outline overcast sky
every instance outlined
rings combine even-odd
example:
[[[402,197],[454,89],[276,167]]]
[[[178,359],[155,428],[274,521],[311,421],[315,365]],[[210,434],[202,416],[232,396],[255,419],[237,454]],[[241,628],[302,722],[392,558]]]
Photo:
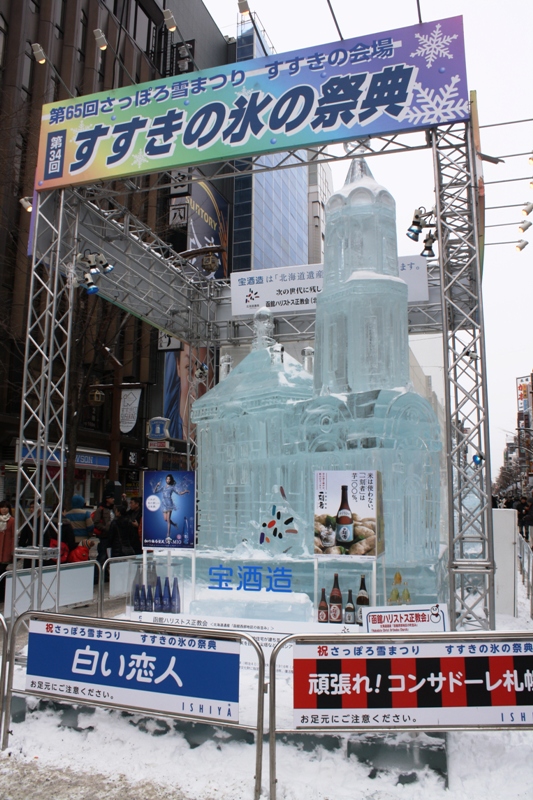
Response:
[[[515,0],[420,0],[422,21],[426,22],[463,14],[469,90],[477,90],[483,152],[495,156],[507,156],[503,165],[484,164],[484,180],[508,182],[487,186],[487,206],[508,206],[486,212],[486,225],[514,223],[506,227],[487,227],[486,242],[517,242],[521,237],[532,242],[523,252],[517,252],[513,244],[488,246],[485,253],[483,285],[489,395],[492,473],[495,477],[501,465],[506,436],[511,435],[516,427],[516,378],[529,373],[533,368],[533,231],[519,234],[518,223],[523,220],[521,205],[533,201],[533,189],[529,187],[529,176],[533,176],[533,166],[528,164],[528,156],[508,157],[513,154],[530,153],[533,149],[533,92],[529,75],[533,21],[533,5]],[[326,0],[249,0],[250,8],[257,14],[278,53],[337,40],[338,34]],[[410,223],[413,209],[421,205],[431,209],[435,200],[431,154],[372,157],[371,168],[376,178],[390,190],[396,200],[400,256],[417,252],[402,232]],[[368,3],[351,0],[331,0],[342,35],[347,38],[418,24],[417,0],[384,0]],[[224,35],[235,36],[238,15],[237,0],[203,0]],[[442,372],[440,348],[428,350],[425,366],[435,375]],[[334,188],[342,185],[347,167],[340,164],[334,168]],[[509,123],[526,119],[525,123],[483,128],[498,123]]]

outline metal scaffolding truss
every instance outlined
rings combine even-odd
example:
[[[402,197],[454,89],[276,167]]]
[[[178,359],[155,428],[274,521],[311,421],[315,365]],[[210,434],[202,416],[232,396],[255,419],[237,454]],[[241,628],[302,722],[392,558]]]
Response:
[[[62,469],[56,468],[64,462],[70,330],[73,293],[84,280],[84,268],[78,257],[86,252],[103,252],[115,270],[97,278],[100,296],[143,320],[191,344],[212,369],[220,344],[248,344],[252,338],[251,320],[232,318],[228,282],[211,280],[177,253],[123,205],[125,194],[142,191],[135,181],[127,179],[125,192],[102,185],[42,193],[36,215],[20,435],[20,467],[17,491],[17,530],[28,520],[38,531],[37,585],[36,609],[42,607],[42,566],[46,530],[59,534],[59,511],[31,519],[18,500],[31,496],[47,507],[63,499]],[[429,261],[429,302],[409,306],[409,332],[443,333],[446,373],[448,377],[446,446],[449,478],[449,540],[452,625],[485,628],[494,626],[494,589],[484,347],[476,210],[474,154],[469,123],[459,123],[420,134],[398,134],[354,141],[342,159],[364,152],[368,156],[432,148],[434,159],[440,261]],[[276,317],[276,335],[280,341],[308,340],[314,338],[314,317],[304,314]],[[250,173],[309,164],[309,158],[318,161],[337,160],[322,147],[312,151],[287,153],[273,166],[262,165],[260,157],[248,160]],[[242,166],[226,163],[214,167],[214,178],[242,174]],[[181,176],[165,172],[150,190],[166,188]],[[480,465],[472,469],[466,453],[480,456]],[[190,374],[194,385],[196,369],[191,358]],[[191,434],[190,451],[194,452],[195,442]]]
[[[494,628],[495,620],[494,591],[494,562],[492,532],[492,509],[483,315],[479,250],[474,146],[471,125],[454,125],[433,130],[432,139],[437,197],[437,227],[441,264],[441,288],[445,370],[447,377],[446,403],[449,524],[449,564],[451,607],[456,616],[454,622],[457,627]]]

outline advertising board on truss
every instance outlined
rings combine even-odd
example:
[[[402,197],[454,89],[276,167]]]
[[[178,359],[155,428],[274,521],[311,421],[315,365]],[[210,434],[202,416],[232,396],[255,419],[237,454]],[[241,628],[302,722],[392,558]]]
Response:
[[[470,112],[466,73],[462,17],[455,17],[218,67],[43,105],[36,182],[37,191],[262,154],[425,128],[469,119]]]

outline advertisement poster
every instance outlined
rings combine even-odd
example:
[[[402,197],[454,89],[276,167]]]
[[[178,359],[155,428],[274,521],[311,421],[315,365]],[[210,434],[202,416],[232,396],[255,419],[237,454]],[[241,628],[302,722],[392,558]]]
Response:
[[[140,632],[92,627],[89,619],[86,627],[57,624],[43,620],[31,620],[28,644],[28,660],[25,686],[27,690],[60,697],[71,702],[117,705],[188,716],[198,716],[214,720],[238,722],[240,643],[187,634],[187,638],[181,635],[155,636]]]
[[[374,728],[421,728],[425,726],[460,727],[533,726],[533,640],[530,634],[519,633],[514,635],[467,637],[438,634],[442,638],[366,639],[357,644],[341,643],[294,644],[294,723],[296,728],[344,727],[359,731]]]
[[[143,491],[143,516],[142,547],[149,549],[174,549],[193,548],[195,543],[195,473],[191,471],[148,471],[143,474]]]
[[[314,554],[319,555],[347,555],[374,559],[384,552],[384,531],[381,474],[377,471],[367,471],[333,470],[315,472],[314,509]]]

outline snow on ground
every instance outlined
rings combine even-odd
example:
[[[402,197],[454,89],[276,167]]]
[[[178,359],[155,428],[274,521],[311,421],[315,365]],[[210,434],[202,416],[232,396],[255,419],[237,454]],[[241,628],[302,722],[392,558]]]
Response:
[[[34,709],[22,723],[13,723],[9,750],[0,755],[0,800],[24,800],[37,795],[40,800],[171,800],[250,800],[253,796],[255,747],[245,741],[228,741],[227,733],[218,729],[204,741],[209,729],[203,726],[187,726],[187,731],[177,730],[171,721],[147,720],[140,715],[127,715],[96,708],[93,713],[79,713],[77,729],[61,726],[61,714],[48,708],[39,711],[34,700]],[[321,747],[309,752],[290,744],[280,744],[277,749],[278,800],[451,800],[490,800],[503,797],[507,800],[524,800],[533,796],[533,730],[452,732],[448,736],[448,764],[449,790],[434,770],[419,771],[417,782],[404,785],[398,782],[400,769],[381,770],[373,777],[369,766],[346,754],[346,736],[341,749],[332,751]],[[533,630],[533,621],[529,617],[529,604],[520,582],[518,618],[498,616],[497,630]],[[268,798],[268,749],[266,744],[263,765],[263,794]],[[282,698],[290,702],[289,688],[281,680]],[[254,685],[250,674],[249,687]]]

